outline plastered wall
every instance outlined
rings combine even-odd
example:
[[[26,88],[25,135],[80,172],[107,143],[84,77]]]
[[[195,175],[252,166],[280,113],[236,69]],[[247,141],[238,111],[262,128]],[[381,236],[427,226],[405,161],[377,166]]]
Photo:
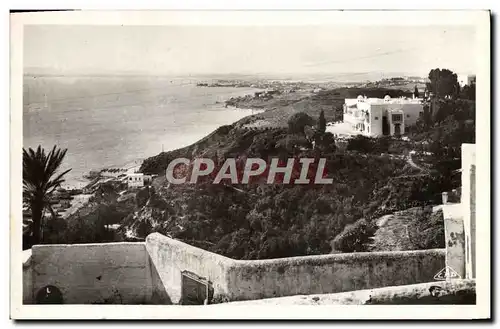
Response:
[[[208,280],[213,288],[214,298],[221,300],[246,300],[305,294],[332,293],[389,286],[403,285],[434,281],[433,276],[445,267],[445,249],[414,251],[338,254],[249,261],[235,260],[194,247],[154,232],[148,236],[145,243],[120,243],[65,245],[41,245],[33,247],[30,263],[26,263],[24,288],[27,296],[34,296],[44,286],[53,285],[60,289],[64,298],[64,303],[77,304],[101,303],[132,304],[178,304],[182,297],[181,272],[188,271]],[[30,281],[28,268],[32,274]]]
[[[335,254],[264,260],[233,260],[183,243],[155,233],[146,238],[146,248],[166,290],[173,303],[177,303],[181,296],[180,281],[182,271],[186,270],[206,278],[213,283],[214,295],[224,296],[230,300],[245,300],[285,296],[299,294],[330,293],[388,286],[412,284],[434,281],[433,277],[445,267],[445,249],[413,251],[366,253]]]
[[[45,286],[52,285],[58,288],[62,293],[64,303],[73,304],[94,304],[105,303],[128,304],[140,304],[148,302],[152,293],[151,273],[144,243],[108,243],[104,244],[45,245],[33,245],[30,266],[32,274],[31,283],[28,278],[24,284],[27,289],[32,286],[31,302],[35,302],[38,291]]]
[[[433,276],[445,267],[445,249],[437,249],[433,250],[362,253],[336,254],[288,258],[271,260],[247,261],[238,261],[228,272],[228,288],[231,300],[246,300],[304,294],[311,294],[332,293],[380,287],[413,284],[434,281]]]
[[[156,282],[153,288],[153,295],[158,296],[168,296],[169,301],[175,304],[179,303],[181,296],[181,271],[188,271],[203,277],[211,283],[214,289],[214,298],[218,295],[225,295],[229,293],[227,285],[227,275],[228,271],[233,265],[235,261],[229,258],[203,250],[164,236],[158,233],[152,233],[146,239],[146,248],[151,260],[151,265],[153,272],[157,273]]]

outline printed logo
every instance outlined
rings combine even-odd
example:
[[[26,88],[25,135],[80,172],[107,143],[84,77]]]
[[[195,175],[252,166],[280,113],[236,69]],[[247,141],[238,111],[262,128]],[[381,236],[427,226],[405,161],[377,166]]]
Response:
[[[166,170],[166,177],[168,182],[174,184],[182,184],[186,183],[195,184],[201,180],[205,181],[209,180],[214,184],[220,184],[223,180],[225,183],[238,184],[246,184],[258,182],[263,182],[269,184],[332,184],[334,179],[326,177],[326,158],[317,159],[313,158],[291,158],[286,161],[277,158],[273,158],[269,165],[265,160],[258,158],[227,158],[223,163],[209,158],[199,158],[192,160],[185,158],[181,158],[173,159],[169,164]]]
[[[444,268],[435,275],[434,278],[435,280],[439,280],[456,279],[461,279],[461,276],[454,270],[451,267],[447,266]]]

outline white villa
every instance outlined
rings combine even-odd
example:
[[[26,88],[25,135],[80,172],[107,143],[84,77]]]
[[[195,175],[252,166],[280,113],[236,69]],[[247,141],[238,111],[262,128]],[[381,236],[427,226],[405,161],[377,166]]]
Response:
[[[383,99],[377,98],[368,98],[365,96],[360,95],[355,99],[345,99],[345,103],[343,107],[343,118],[344,124],[349,124],[353,131],[353,134],[362,134],[368,136],[398,135],[403,135],[407,127],[415,124],[419,118],[423,116],[423,99],[419,98],[392,98],[387,95]]]

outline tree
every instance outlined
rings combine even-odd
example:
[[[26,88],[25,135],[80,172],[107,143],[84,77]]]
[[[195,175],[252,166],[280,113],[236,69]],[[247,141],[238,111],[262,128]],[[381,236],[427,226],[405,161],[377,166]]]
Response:
[[[43,214],[46,209],[50,209],[50,198],[52,194],[60,185],[64,181],[63,176],[68,173],[71,169],[67,170],[53,178],[57,171],[61,165],[67,151],[67,149],[61,150],[55,146],[47,155],[44,149],[39,146],[36,151],[30,148],[27,150],[23,148],[23,203],[27,205],[31,210],[32,218],[32,239],[33,244],[39,244],[41,241],[41,227]]]
[[[303,112],[299,112],[293,115],[292,115],[288,121],[288,129],[290,133],[304,133],[304,130],[305,126],[313,126],[314,124],[314,120],[307,114]]]
[[[326,120],[324,115],[324,111],[322,110],[321,110],[318,121],[318,130],[320,133],[324,133],[326,130]]]
[[[414,93],[415,98],[418,98],[419,96],[419,92],[417,87],[415,84]]]
[[[453,96],[457,96],[460,90],[457,78],[457,75],[451,71],[447,69],[442,69],[437,68],[430,71],[428,77],[430,81],[427,85],[428,90],[438,97]]]
[[[471,100],[475,100],[476,89],[475,84],[476,83],[473,83],[469,85],[465,85],[462,89],[460,93],[460,97],[463,99]]]

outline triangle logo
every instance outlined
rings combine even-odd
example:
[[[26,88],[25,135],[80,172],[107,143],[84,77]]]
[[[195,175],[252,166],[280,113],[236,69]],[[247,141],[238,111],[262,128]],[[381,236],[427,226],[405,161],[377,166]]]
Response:
[[[434,278],[435,280],[439,280],[441,281],[449,279],[461,279],[461,276],[454,270],[451,267],[447,266],[444,268],[435,275]]]

